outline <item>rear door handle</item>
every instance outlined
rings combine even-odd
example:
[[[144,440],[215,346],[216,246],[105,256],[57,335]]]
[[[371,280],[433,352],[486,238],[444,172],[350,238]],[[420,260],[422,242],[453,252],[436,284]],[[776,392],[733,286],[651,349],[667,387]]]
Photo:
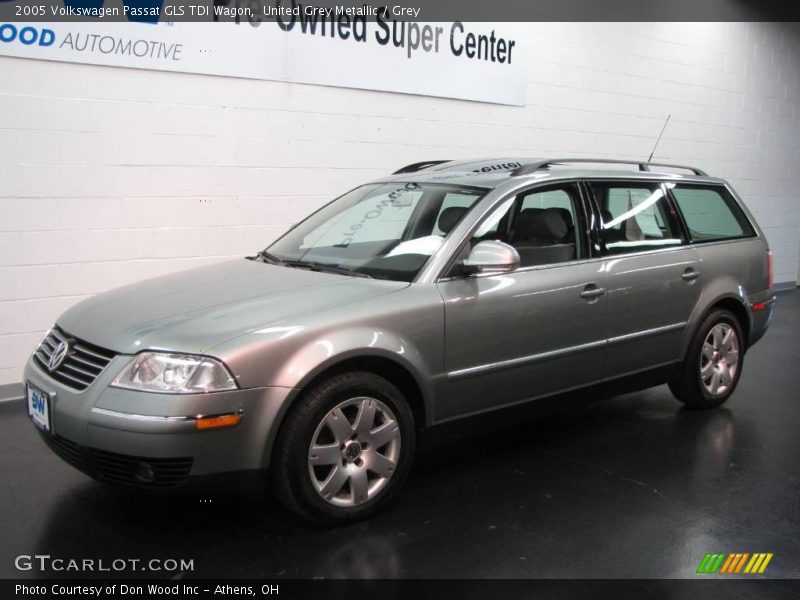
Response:
[[[580,294],[580,297],[587,300],[592,300],[598,298],[606,293],[606,289],[599,287],[595,284],[591,283],[586,285],[583,290]]]
[[[691,268],[687,268],[681,276],[682,279],[686,281],[692,281],[700,277],[701,273]]]

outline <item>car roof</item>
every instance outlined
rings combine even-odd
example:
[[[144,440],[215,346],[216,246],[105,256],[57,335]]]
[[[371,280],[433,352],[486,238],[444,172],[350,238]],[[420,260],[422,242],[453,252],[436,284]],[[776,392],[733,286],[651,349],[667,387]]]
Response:
[[[451,184],[484,188],[494,188],[513,179],[529,179],[533,181],[543,181],[567,178],[606,178],[680,180],[709,183],[725,183],[720,179],[710,177],[696,167],[636,161],[579,158],[575,159],[550,159],[509,157],[484,159],[441,161],[426,161],[405,166],[388,177],[380,178],[375,182],[407,182]]]

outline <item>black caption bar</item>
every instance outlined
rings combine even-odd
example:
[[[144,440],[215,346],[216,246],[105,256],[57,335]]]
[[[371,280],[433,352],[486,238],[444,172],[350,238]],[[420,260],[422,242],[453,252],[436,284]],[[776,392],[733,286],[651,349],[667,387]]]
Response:
[[[800,3],[780,0],[761,0],[757,2],[742,0],[670,0],[666,2],[635,0],[494,0],[490,2],[483,0],[348,0],[0,0],[0,22],[94,22],[98,21],[115,22],[210,22],[221,21],[256,24],[266,20],[286,20],[299,17],[376,19],[380,16],[407,21],[591,21],[800,21]]]
[[[402,598],[445,600],[451,598],[465,600],[490,598],[497,600],[546,597],[559,598],[690,598],[694,600],[715,599],[727,597],[757,597],[763,599],[797,598],[800,587],[798,580],[739,579],[689,580],[462,580],[248,580],[173,580],[157,581],[135,580],[3,580],[3,597],[73,600],[80,598],[129,598],[138,600],[172,598],[192,599],[233,598],[278,598],[303,600],[314,597],[322,597],[330,599],[364,597],[387,599]]]

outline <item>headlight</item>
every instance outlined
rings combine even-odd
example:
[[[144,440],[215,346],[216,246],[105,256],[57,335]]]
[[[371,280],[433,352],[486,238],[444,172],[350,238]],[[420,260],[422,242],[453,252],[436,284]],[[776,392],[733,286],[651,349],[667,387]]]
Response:
[[[203,393],[238,389],[235,381],[225,366],[218,360],[204,356],[145,352],[136,356],[115,379],[111,385],[115,387],[146,391],[166,393]]]

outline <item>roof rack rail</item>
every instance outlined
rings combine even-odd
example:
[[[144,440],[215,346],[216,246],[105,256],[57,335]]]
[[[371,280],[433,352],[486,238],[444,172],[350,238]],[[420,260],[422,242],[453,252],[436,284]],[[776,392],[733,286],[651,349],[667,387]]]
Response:
[[[394,172],[393,175],[412,173],[426,169],[430,167],[449,162],[452,160],[434,160],[432,161],[425,161],[409,164]]]
[[[698,176],[707,176],[707,173],[698,168],[689,166],[661,163],[645,162],[634,160],[597,159],[587,158],[563,158],[555,159],[542,160],[523,165],[514,170],[511,174],[512,177],[529,174],[549,167],[553,165],[567,163],[589,163],[638,165],[638,169],[645,172],[650,171],[650,167],[664,167],[687,170]]]

